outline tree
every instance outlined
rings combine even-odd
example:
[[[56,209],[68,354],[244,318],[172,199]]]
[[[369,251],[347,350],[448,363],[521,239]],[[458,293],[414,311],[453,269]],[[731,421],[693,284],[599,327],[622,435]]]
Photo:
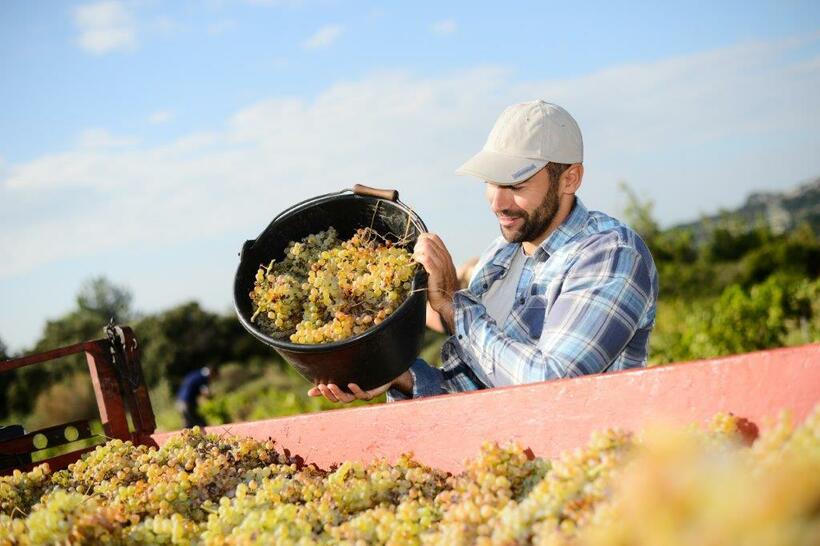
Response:
[[[231,359],[229,348],[232,341],[226,330],[226,325],[219,315],[210,312],[201,308],[197,302],[188,302],[159,314],[147,317],[135,325],[135,332],[142,345],[142,366],[146,381],[150,385],[154,385],[163,378],[168,378],[174,388],[188,371],[211,364],[219,364]]]
[[[92,339],[103,337],[103,329],[110,319],[120,323],[130,320],[133,316],[131,308],[132,294],[126,287],[115,285],[104,277],[98,277],[87,280],[81,287],[76,298],[77,307],[62,317],[47,322],[43,334],[35,347],[35,351],[43,351]]]
[[[650,199],[642,200],[638,195],[627,183],[622,181],[619,185],[627,200],[623,213],[625,222],[639,234],[649,249],[656,263],[662,269],[662,263],[669,262],[677,264],[694,262],[698,255],[693,233],[689,229],[675,228],[662,231],[658,223],[653,216],[654,202]]]
[[[6,393],[14,380],[14,372],[0,373],[0,398],[7,399]],[[5,361],[11,357],[6,346],[0,338],[0,361]],[[4,405],[0,407],[0,418],[5,416],[8,412],[5,402]]]
[[[816,278],[820,273],[820,243],[810,226],[806,224],[801,224],[794,231],[770,240],[764,244],[750,251],[742,260],[741,282],[746,286],[761,282],[776,272],[787,272],[811,279]]]
[[[48,321],[40,338],[33,349],[34,352],[41,352],[85,341],[104,337],[104,327],[112,317],[117,321],[126,320],[132,317],[131,304],[132,296],[127,288],[115,285],[103,277],[96,277],[85,282],[78,293],[76,300],[77,305],[75,309],[56,319]],[[49,386],[64,380],[73,374],[80,373],[87,375],[86,360],[83,355],[75,355],[44,364],[25,367],[8,373],[9,378],[5,379],[6,387],[0,394],[5,400],[4,408],[0,408],[0,414],[12,412],[25,413],[30,412],[38,395]]]
[[[653,216],[654,203],[651,199],[641,200],[637,194],[624,180],[619,183],[619,190],[625,194],[627,201],[623,212],[626,223],[630,226],[638,233],[648,246],[652,247],[660,231],[659,225]]]
[[[132,293],[127,288],[115,285],[101,276],[90,279],[83,284],[77,297],[77,305],[80,310],[92,313],[106,319],[113,319],[115,323],[122,323],[132,319]]]

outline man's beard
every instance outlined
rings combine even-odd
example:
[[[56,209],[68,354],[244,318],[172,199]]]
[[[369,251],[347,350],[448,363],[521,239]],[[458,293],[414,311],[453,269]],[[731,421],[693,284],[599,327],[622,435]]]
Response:
[[[504,216],[523,219],[523,224],[519,230],[509,230],[501,226],[501,232],[503,237],[510,243],[518,243],[531,241],[537,239],[549,226],[557,214],[559,206],[558,189],[557,184],[550,183],[544,199],[540,205],[530,214],[525,211],[518,211],[504,210],[497,213]]]

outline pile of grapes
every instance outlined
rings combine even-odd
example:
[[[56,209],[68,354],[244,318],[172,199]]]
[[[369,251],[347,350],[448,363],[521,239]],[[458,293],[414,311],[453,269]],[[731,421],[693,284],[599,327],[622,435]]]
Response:
[[[254,287],[250,294],[254,313],[251,320],[257,323],[262,331],[276,338],[286,338],[295,343],[316,344],[342,340],[362,333],[387,318],[406,298],[410,291],[416,266],[409,251],[382,237],[370,228],[359,229],[350,239],[341,242],[335,229],[331,228],[287,245],[284,259],[280,262],[273,261],[257,270]]]
[[[520,446],[487,444],[455,477],[425,466],[405,455],[395,462],[345,463],[326,472],[283,455],[274,442],[204,435],[197,429],[181,433],[158,450],[113,439],[64,470],[51,473],[45,464],[29,472],[0,478],[0,544],[138,544],[419,545],[583,545],[820,544],[820,411],[816,410],[798,429],[782,418],[750,446],[739,419],[721,413],[705,428],[649,430],[638,438],[620,431],[596,432],[586,446],[551,460],[529,457]]]

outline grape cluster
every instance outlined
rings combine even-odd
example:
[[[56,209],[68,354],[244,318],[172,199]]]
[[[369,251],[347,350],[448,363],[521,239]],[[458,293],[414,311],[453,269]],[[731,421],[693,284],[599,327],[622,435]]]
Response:
[[[13,515],[27,511],[36,503],[47,488],[51,479],[51,475],[47,465],[41,465],[26,473],[16,470],[9,476],[0,479],[0,514]]]
[[[256,274],[254,288],[250,293],[254,313],[251,320],[259,324],[261,330],[277,338],[287,338],[294,343],[315,344],[341,340],[363,333],[371,327],[380,323],[396,310],[409,294],[416,265],[409,251],[380,236],[370,228],[358,229],[350,239],[341,241],[335,229],[331,228],[295,242],[290,242],[285,251],[285,258],[280,262],[271,261],[267,266],[260,267]]]
[[[750,446],[742,433],[743,420],[727,414],[717,415],[706,428],[650,429],[637,436],[614,429],[593,434],[587,445],[550,460],[537,458],[519,445],[486,444],[460,475],[449,475],[423,465],[407,454],[396,461],[347,462],[326,471],[286,455],[274,442],[206,435],[197,429],[180,433],[158,450],[113,439],[62,471],[51,472],[46,465],[0,478],[0,545],[77,544],[327,545],[537,545],[818,544],[820,525],[816,511],[820,501],[820,407],[798,428],[783,418]]]

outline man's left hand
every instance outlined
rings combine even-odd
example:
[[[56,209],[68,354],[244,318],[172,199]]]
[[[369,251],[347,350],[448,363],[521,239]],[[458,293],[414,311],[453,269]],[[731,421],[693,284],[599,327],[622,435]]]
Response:
[[[337,403],[347,403],[357,400],[370,400],[379,396],[391,388],[395,388],[407,395],[412,394],[413,384],[413,378],[409,371],[405,371],[400,376],[384,385],[365,391],[361,389],[358,385],[353,383],[347,385],[351,393],[345,392],[335,384],[318,384],[310,389],[307,394],[312,397],[323,396],[329,401]]]

